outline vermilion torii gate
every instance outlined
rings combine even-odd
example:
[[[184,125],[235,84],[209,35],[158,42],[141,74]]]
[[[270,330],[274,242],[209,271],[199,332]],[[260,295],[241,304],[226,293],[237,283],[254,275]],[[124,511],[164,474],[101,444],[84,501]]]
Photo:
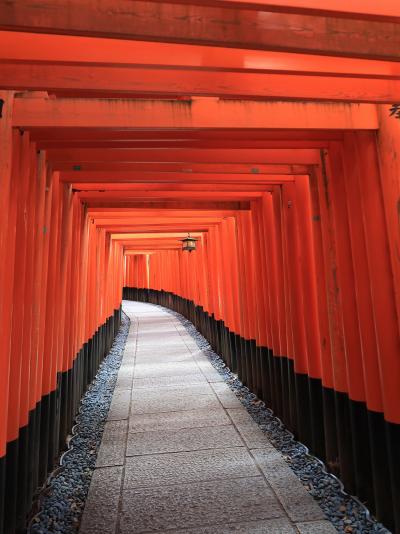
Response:
[[[399,230],[400,122],[389,116],[389,106],[400,101],[400,9],[396,2],[304,0],[172,2],[116,0],[20,1],[0,3],[0,378],[0,529],[10,533],[23,526],[35,487],[44,480],[67,436],[82,394],[111,343],[119,324],[122,295],[166,304],[191,318],[245,383],[281,417],[287,426],[341,477],[348,491],[357,494],[389,528],[400,533],[400,358],[400,247]],[[196,253],[184,254],[179,241],[189,233],[199,239]]]

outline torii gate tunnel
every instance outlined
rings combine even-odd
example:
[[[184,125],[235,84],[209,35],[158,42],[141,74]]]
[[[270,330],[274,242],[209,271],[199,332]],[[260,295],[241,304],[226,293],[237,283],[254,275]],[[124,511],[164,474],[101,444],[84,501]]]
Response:
[[[400,533],[400,122],[392,106],[400,101],[400,8],[398,0],[225,0],[189,1],[70,0],[2,0],[0,6],[0,532],[11,533],[23,527],[35,488],[43,483],[70,431],[80,400],[119,329],[122,297],[162,304],[187,316],[225,359],[226,363],[332,471],[340,476],[348,492],[357,495],[389,529]],[[198,240],[196,252],[184,253],[181,241],[189,233]]]

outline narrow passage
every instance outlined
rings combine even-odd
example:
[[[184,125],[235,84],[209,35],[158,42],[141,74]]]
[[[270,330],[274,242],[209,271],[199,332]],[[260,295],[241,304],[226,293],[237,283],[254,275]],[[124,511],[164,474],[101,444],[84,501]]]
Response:
[[[259,428],[180,322],[173,315],[154,305],[125,301],[124,310],[131,318],[131,326],[90,489],[80,530],[80,534],[136,534],[148,532],[173,532],[207,534],[235,532],[243,533],[304,534],[332,534],[336,531],[296,476]]]

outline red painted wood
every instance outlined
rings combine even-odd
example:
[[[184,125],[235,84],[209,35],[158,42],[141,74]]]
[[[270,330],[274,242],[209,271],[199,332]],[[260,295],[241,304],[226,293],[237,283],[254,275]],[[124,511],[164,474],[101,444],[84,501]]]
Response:
[[[0,29],[10,30],[116,38],[187,43],[267,50],[279,50],[356,57],[382,58],[395,60],[399,58],[399,37],[394,23],[372,20],[348,19],[331,16],[295,14],[269,12],[265,7],[260,10],[249,10],[192,3],[176,3],[140,1],[127,5],[123,0],[103,0],[100,6],[96,0],[77,1],[55,0],[52,11],[43,1],[15,0],[12,5],[4,4],[0,10]],[[110,13],[113,21],[110,25]]]

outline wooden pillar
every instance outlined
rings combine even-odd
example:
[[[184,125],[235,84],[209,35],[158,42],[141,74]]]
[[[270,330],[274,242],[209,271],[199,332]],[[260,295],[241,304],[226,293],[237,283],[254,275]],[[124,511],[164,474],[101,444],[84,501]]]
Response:
[[[0,121],[0,188],[2,192],[0,196],[0,258],[6,258],[8,254],[7,248],[9,224],[8,218],[10,203],[10,189],[12,166],[13,135],[12,128],[12,118],[14,93],[10,91],[0,91],[0,104],[1,108]],[[9,389],[9,369],[10,363],[7,334],[3,329],[3,321],[6,321],[9,313],[10,302],[7,302],[4,294],[6,277],[6,261],[0,261],[0,291],[3,295],[0,301],[0,320],[2,335],[0,332],[0,531],[3,527],[5,484],[5,460],[7,437],[8,397]]]
[[[17,199],[19,184],[21,145],[21,137],[19,131],[13,131],[12,138],[13,151],[12,162],[11,186],[8,197],[7,221],[4,227],[7,233],[6,240],[3,251],[3,275],[2,300],[3,304],[0,335],[0,354],[7,371],[7,375],[5,407],[7,411],[4,418],[6,424],[4,428],[6,440],[3,447],[7,444],[5,466],[5,482],[7,490],[4,494],[4,532],[11,533],[15,527],[15,517],[17,490],[18,445],[13,426],[19,418],[18,407],[13,407],[8,400],[10,391],[15,385],[9,380],[10,366],[13,305],[14,271],[14,266],[16,243]]]
[[[334,383],[330,333],[330,327],[328,311],[327,277],[326,260],[324,256],[323,232],[321,220],[321,211],[318,186],[318,174],[315,168],[310,172],[310,195],[312,215],[313,248],[314,250],[317,294],[319,341],[319,352],[321,356],[321,373],[324,421],[325,452],[323,456],[328,465],[332,466],[336,464],[338,456],[337,431],[336,428],[336,415],[334,399]]]

